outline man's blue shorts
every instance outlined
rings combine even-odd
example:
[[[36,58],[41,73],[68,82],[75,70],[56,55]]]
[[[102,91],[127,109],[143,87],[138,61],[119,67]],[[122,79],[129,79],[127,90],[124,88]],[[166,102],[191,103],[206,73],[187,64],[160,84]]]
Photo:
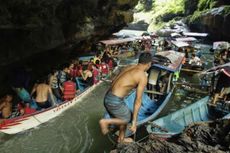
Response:
[[[110,114],[111,118],[118,118],[123,120],[128,123],[131,121],[131,112],[127,105],[125,103],[123,99],[123,98],[118,97],[115,95],[110,91],[108,91],[105,96],[104,101],[104,105],[108,113]]]

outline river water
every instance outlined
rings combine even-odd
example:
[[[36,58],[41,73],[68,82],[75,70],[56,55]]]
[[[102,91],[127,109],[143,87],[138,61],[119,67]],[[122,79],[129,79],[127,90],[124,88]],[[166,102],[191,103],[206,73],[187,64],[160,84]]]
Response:
[[[35,129],[29,130],[25,132],[18,134],[14,135],[10,135],[0,134],[0,147],[1,153],[103,153],[108,152],[113,148],[112,144],[107,137],[101,134],[98,122],[103,115],[104,111],[103,101],[104,95],[106,91],[109,86],[109,83],[104,82],[97,87],[77,104],[73,107],[68,110],[61,115],[50,121],[42,125]],[[173,97],[169,104],[166,107],[161,114],[161,116],[174,111],[191,103],[204,96],[203,94],[192,93],[179,88],[177,88]],[[184,80],[197,80],[196,76],[193,78],[181,75]]]

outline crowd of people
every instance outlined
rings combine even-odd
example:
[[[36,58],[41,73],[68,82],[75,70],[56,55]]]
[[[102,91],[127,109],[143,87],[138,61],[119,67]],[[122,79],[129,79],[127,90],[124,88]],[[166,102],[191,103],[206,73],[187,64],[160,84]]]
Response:
[[[107,78],[111,73],[111,72],[116,65],[114,60],[108,51],[105,51],[101,54],[97,53],[94,57],[86,61],[82,61],[77,58],[68,63],[63,64],[59,69],[54,69],[47,75],[37,79],[32,88],[30,93],[27,83],[31,80],[25,73],[17,70],[14,78],[13,78],[10,92],[6,93],[0,100],[0,118],[5,119],[12,118],[17,116],[29,114],[39,110],[45,109],[59,104],[65,101],[71,100],[78,94],[88,87],[99,82],[103,78]],[[81,87],[81,84],[79,84],[79,81],[84,84],[84,88]]]

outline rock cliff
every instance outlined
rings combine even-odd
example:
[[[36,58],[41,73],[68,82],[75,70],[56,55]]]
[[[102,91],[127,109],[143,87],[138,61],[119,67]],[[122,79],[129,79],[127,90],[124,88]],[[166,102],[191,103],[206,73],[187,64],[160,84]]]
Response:
[[[222,0],[211,0],[206,3],[202,0],[196,1],[198,0],[194,1],[185,1],[185,9],[187,14],[185,15],[191,15],[187,18],[188,20],[187,24],[188,23],[192,31],[206,32],[210,34],[210,38],[213,40],[224,40],[229,41],[230,39],[230,31],[228,27],[230,26],[230,1]]]
[[[77,0],[41,0],[37,1],[29,0],[2,0],[0,3],[0,51],[0,65],[4,65],[19,60],[23,59],[37,53],[45,51],[68,44],[77,44],[80,42],[88,41],[93,42],[110,34],[122,28],[123,26],[132,21],[132,9],[136,4],[138,0],[83,0],[85,1]]]

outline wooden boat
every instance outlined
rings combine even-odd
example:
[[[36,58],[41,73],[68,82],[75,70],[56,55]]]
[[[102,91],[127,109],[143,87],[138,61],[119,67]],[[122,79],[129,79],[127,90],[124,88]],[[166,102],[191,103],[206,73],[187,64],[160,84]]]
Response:
[[[91,58],[95,58],[94,57],[93,55],[89,55],[87,56],[83,56],[79,57],[79,61],[80,60],[84,62],[86,62],[90,61]]]
[[[147,87],[142,97],[142,104],[139,110],[137,126],[140,126],[156,118],[170,100],[170,98],[174,90],[173,79],[174,74],[180,71],[184,55],[185,54],[174,51],[164,51],[162,52],[158,52],[153,58],[153,63],[149,71],[148,82]],[[133,109],[136,95],[136,91],[133,91],[124,100],[127,105],[133,113]],[[109,114],[105,112],[105,118],[110,118]],[[128,135],[132,134],[129,132],[127,132],[127,136]]]
[[[187,107],[186,107],[168,115],[158,119],[152,122],[147,126],[147,130],[148,132],[156,135],[157,136],[167,138],[171,137],[182,132],[185,127],[192,123],[211,121],[218,118],[230,118],[230,103],[228,103],[222,99],[217,99],[217,101],[216,105],[210,104],[208,103],[212,99],[208,96],[205,97],[192,104]],[[211,74],[213,78],[212,79],[212,87],[217,86],[217,82],[216,75],[213,75],[213,73],[219,73],[217,72],[223,73],[228,77],[230,77],[230,63],[226,63],[228,64],[221,65],[216,67],[214,67],[203,72],[202,73],[206,75],[207,75]],[[213,91],[213,89],[210,90]]]
[[[181,71],[187,73],[185,74],[191,75],[202,72],[204,70],[204,66],[202,65],[193,65],[188,63],[184,63],[186,64],[183,64]]]
[[[229,117],[230,110],[226,109],[224,109],[223,104],[218,103],[220,104],[219,105],[215,107],[211,105],[209,105],[209,100],[210,98],[211,97],[207,96],[190,105],[189,106],[172,113],[168,115],[155,120],[148,125],[147,128],[148,133],[150,133],[162,138],[169,138],[173,136],[182,132],[185,128],[187,126],[192,123],[199,123],[207,121],[211,121],[218,118],[229,118],[230,116]]]
[[[99,42],[102,43],[105,47],[109,47],[109,48],[113,46],[125,44],[134,42],[137,39],[133,38],[125,38],[121,39],[117,39],[103,40]],[[135,52],[132,48],[126,48],[128,49],[120,50],[119,49],[119,53],[116,55],[114,55],[112,56],[120,59],[122,59],[130,57],[135,56],[136,53]]]
[[[42,111],[37,111],[31,114],[20,116],[13,118],[3,120],[0,124],[0,132],[2,132],[8,134],[15,134],[29,129],[34,128],[38,126],[43,123],[47,122],[52,119],[56,117],[68,109],[73,106],[80,101],[80,99],[87,95],[90,92],[97,86],[102,82],[99,82],[99,83],[87,88],[83,91],[78,94],[73,100],[64,102],[46,109],[40,110]]]

